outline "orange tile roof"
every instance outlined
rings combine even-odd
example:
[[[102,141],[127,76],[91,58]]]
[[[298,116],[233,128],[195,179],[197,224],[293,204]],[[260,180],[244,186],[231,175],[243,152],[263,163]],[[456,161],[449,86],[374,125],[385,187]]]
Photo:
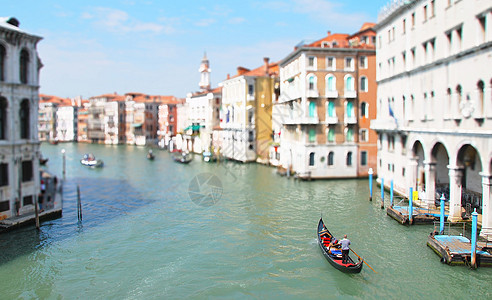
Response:
[[[278,75],[279,73],[279,62],[274,62],[276,63],[268,63],[268,75],[265,71],[265,64],[262,65],[252,70],[247,69],[242,67],[238,67],[238,74],[235,75],[227,79],[237,78],[235,77],[244,76],[251,76],[253,77]]]
[[[325,48],[323,47],[332,48],[374,48],[374,45],[369,44],[359,43],[358,42],[359,35],[365,32],[369,31],[373,31],[373,35],[375,35],[375,32],[373,28],[375,25],[375,23],[366,22],[362,26],[359,31],[351,35],[347,34],[335,33],[328,32],[327,36],[321,39],[316,41],[309,44],[301,45],[304,47]],[[329,46],[325,45],[329,42]]]

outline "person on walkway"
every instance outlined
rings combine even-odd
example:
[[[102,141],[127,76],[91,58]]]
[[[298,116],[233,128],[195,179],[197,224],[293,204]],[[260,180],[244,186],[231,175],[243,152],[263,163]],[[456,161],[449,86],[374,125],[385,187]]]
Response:
[[[342,252],[342,263],[344,264],[349,262],[348,256],[349,254],[349,245],[351,244],[349,239],[347,239],[347,235],[344,235],[344,238],[339,242],[341,246]]]

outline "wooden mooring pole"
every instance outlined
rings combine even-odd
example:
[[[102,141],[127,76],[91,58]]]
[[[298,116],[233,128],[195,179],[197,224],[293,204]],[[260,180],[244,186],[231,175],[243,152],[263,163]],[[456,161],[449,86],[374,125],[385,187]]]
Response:
[[[80,188],[78,184],[77,187],[77,205],[78,221],[81,222],[82,220],[82,210],[81,203]]]
[[[384,209],[384,191],[385,193],[384,188],[384,178],[381,178],[381,209]]]

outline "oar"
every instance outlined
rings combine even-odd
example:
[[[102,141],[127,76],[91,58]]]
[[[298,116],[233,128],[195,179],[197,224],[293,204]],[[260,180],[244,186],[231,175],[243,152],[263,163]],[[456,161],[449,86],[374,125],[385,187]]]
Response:
[[[376,273],[377,273],[372,267],[357,254],[354,250],[350,248],[351,251],[362,261],[372,270]]]

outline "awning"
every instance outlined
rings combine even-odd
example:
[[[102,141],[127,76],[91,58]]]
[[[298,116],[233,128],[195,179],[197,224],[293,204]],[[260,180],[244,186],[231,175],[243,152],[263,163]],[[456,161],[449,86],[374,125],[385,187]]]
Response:
[[[141,127],[142,125],[142,123],[133,123],[132,122],[131,127],[138,128],[136,127]]]
[[[195,125],[191,125],[187,127],[183,130],[185,131],[190,130],[190,129],[194,131],[199,130],[201,126],[202,127],[206,127],[205,126]]]

